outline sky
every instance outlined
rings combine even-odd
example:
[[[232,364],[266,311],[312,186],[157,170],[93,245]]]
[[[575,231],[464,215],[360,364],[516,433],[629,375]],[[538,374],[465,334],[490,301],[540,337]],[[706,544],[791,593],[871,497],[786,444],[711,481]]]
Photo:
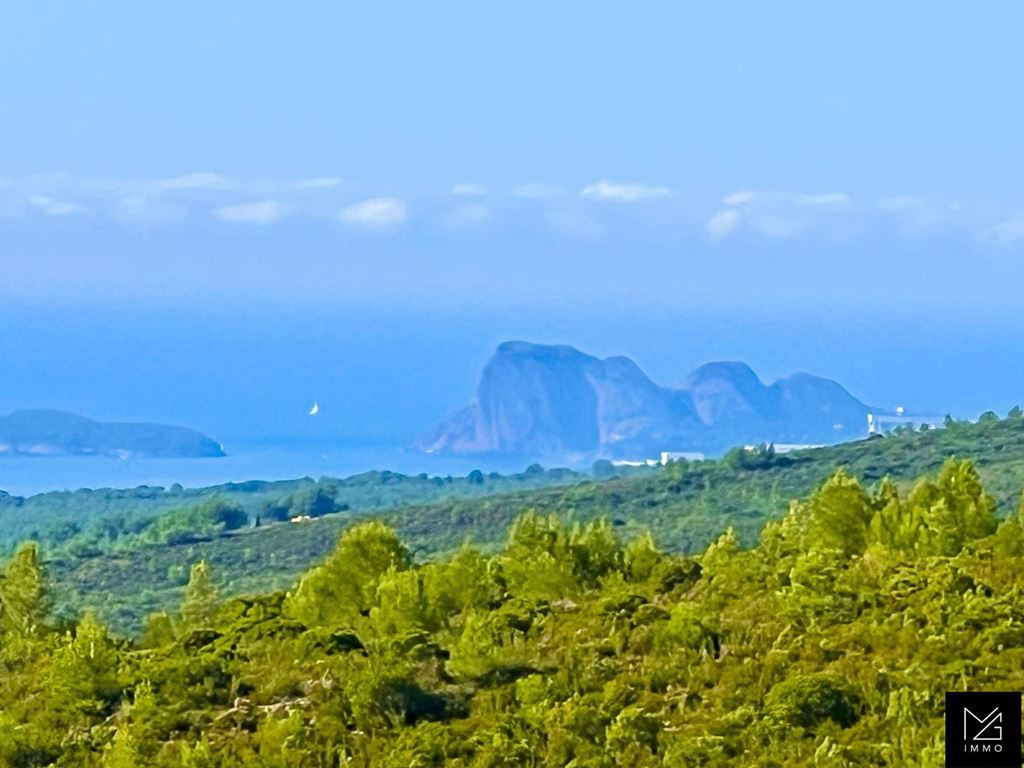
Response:
[[[554,3],[118,2],[35,2],[0,6],[0,352],[8,361],[0,412],[28,404],[75,408],[98,416],[168,419],[236,434],[255,412],[274,414],[317,396],[344,403],[338,435],[402,440],[471,395],[475,372],[496,343],[507,337],[564,342],[601,354],[631,354],[665,384],[708,359],[743,357],[769,379],[800,369],[834,376],[870,403],[910,398],[931,408],[970,413],[1015,402],[1023,353],[1016,314],[1024,253],[1024,92],[1020,3]],[[393,392],[412,412],[372,405],[381,390]],[[300,433],[275,414],[280,434]]]
[[[628,298],[706,306],[773,296],[777,301],[856,300],[868,275],[916,282],[931,293],[973,302],[939,276],[972,261],[979,277],[999,280],[1017,271],[1024,238],[1024,196],[1017,183],[1022,170],[1020,6],[1014,3],[788,4],[782,9],[761,3],[604,5],[591,3],[411,4],[186,2],[162,5],[115,2],[44,2],[6,5],[0,18],[3,119],[0,123],[0,242],[5,294],[17,297],[208,293],[329,301],[340,295],[380,304],[476,297],[528,299],[538,282],[579,299],[600,297],[613,285]]]

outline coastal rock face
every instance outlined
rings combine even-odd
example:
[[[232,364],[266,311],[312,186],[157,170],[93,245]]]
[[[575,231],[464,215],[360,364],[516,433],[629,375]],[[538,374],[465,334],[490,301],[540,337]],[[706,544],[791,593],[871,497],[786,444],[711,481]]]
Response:
[[[181,427],[142,423],[102,423],[77,415],[55,410],[38,409],[34,410],[18,410],[5,417],[0,417],[0,455],[25,455],[54,456],[83,455],[166,458],[200,458],[225,456],[224,450],[217,442],[198,432]]]
[[[614,357],[602,360],[567,346],[548,346],[516,341],[500,345],[483,370],[474,402],[418,440],[421,451],[466,454],[500,454],[536,458],[568,458],[594,455],[618,458],[653,456],[663,450],[717,453],[739,444],[769,441],[779,443],[832,443],[864,435],[868,408],[835,382],[801,373],[765,386],[747,364],[735,362],[710,363],[697,369],[678,387],[658,386],[628,357]]]

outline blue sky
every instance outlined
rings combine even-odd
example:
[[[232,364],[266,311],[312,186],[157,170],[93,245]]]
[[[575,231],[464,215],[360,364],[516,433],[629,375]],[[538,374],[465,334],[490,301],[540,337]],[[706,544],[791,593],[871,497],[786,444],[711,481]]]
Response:
[[[697,306],[821,300],[856,304],[866,276],[879,274],[920,288],[918,300],[980,301],[940,275],[971,260],[976,280],[998,283],[985,299],[1012,302],[1005,277],[1018,275],[1024,232],[1022,109],[1021,6],[1011,3],[714,4],[470,3],[62,3],[7,4],[0,19],[3,113],[0,134],[0,291],[10,298],[210,294],[386,303],[527,299],[546,292],[579,301],[617,299]]]
[[[246,180],[337,176],[390,193],[433,194],[468,178],[504,190],[532,181],[576,186],[606,177],[668,185],[699,198],[751,187],[818,193],[840,189],[856,195],[893,196],[918,191],[944,198],[999,198],[1014,188],[1006,173],[1021,157],[1014,130],[1020,119],[1019,30],[1024,13],[1016,3],[862,3],[845,5],[813,3],[625,4],[563,3],[302,3],[297,7],[263,2],[67,3],[43,1],[6,5],[0,35],[4,81],[4,171],[17,176],[65,172],[86,179],[168,178],[207,170]]]
[[[968,415],[1017,403],[1024,348],[1016,319],[1024,253],[1024,46],[1024,7],[1017,3],[594,3],[78,2],[7,3],[0,12],[0,351],[6,362],[0,412],[24,405],[64,406],[102,417],[184,421],[230,437],[267,418],[275,434],[300,435],[308,399],[321,398],[338,436],[404,440],[470,396],[475,372],[497,342],[514,337],[575,344],[598,355],[631,354],[659,381],[670,384],[707,359],[745,358],[768,379],[801,369],[835,377],[871,403],[909,402]],[[379,404],[388,390],[410,411]]]

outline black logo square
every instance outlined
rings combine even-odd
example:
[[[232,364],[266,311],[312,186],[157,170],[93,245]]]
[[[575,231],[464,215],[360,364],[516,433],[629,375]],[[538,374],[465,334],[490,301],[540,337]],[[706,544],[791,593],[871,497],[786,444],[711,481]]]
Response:
[[[1021,768],[1021,692],[947,692],[945,699],[945,739],[947,768]]]

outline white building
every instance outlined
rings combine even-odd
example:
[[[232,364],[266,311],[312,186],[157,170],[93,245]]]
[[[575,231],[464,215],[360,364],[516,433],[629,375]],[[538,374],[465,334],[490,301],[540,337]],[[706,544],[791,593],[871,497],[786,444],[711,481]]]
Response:
[[[662,451],[660,455],[660,464],[664,466],[671,461],[679,460],[692,461],[699,461],[704,460],[705,456],[702,452]]]

